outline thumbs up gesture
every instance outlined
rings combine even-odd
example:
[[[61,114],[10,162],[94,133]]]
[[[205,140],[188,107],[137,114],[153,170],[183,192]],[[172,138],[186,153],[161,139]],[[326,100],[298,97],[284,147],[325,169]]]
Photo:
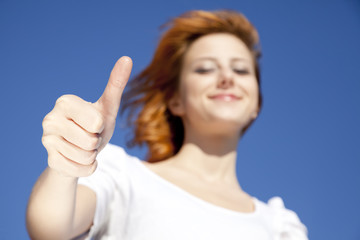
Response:
[[[42,142],[48,153],[48,164],[50,168],[66,176],[73,177],[79,177],[91,175],[95,170],[97,165],[96,158],[97,155],[111,139],[115,128],[116,118],[119,109],[121,97],[126,84],[130,76],[132,65],[132,60],[128,57],[122,57],[116,63],[111,73],[106,87],[101,97],[94,103],[87,102],[75,95],[64,95],[57,99],[55,106],[51,112],[46,115],[43,121],[43,133]]]

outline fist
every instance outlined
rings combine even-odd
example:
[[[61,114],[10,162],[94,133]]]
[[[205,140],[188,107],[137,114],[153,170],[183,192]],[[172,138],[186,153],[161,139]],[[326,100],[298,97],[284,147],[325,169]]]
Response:
[[[52,111],[46,115],[43,121],[43,133],[42,142],[48,153],[48,163],[49,167],[66,176],[73,177],[81,177],[91,175],[95,170],[97,165],[96,156],[110,140],[113,134],[115,128],[116,118],[120,104],[122,94],[131,72],[132,62],[129,57],[123,57],[118,60],[113,69],[106,87],[101,97],[94,103],[87,102],[75,95],[64,95],[57,99],[56,103]]]

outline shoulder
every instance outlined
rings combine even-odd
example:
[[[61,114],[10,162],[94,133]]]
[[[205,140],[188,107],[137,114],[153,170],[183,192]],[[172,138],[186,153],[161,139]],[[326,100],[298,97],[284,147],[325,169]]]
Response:
[[[275,236],[274,240],[308,240],[307,233],[307,229],[305,225],[301,221],[298,216],[295,212],[291,210],[286,208],[283,201],[281,197],[273,197],[266,203],[262,202],[256,199],[258,207],[261,208],[262,212],[265,216],[265,218],[269,221],[272,230]]]

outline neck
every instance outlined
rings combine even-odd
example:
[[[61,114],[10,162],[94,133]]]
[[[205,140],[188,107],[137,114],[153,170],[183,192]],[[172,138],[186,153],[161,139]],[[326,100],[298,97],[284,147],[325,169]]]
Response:
[[[177,154],[172,159],[173,163],[177,165],[178,167],[183,168],[197,175],[204,180],[212,183],[219,182],[238,184],[236,176],[236,149],[238,141],[238,135],[215,135],[191,134],[190,132],[186,132],[183,146]]]

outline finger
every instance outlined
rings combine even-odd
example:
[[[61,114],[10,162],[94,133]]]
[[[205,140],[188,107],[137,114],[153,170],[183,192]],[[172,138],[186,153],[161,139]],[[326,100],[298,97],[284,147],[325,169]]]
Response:
[[[111,73],[106,87],[102,95],[96,103],[96,106],[99,106],[101,111],[107,116],[114,118],[116,118],[120,104],[121,97],[128,79],[129,79],[132,67],[132,59],[126,56],[122,56],[116,63]]]
[[[44,136],[48,136],[53,135],[63,138],[70,143],[84,150],[91,151],[96,149],[100,146],[102,139],[98,134],[88,132],[82,128],[73,121],[65,118],[61,118],[56,121],[43,121],[44,131]]]
[[[84,165],[90,165],[95,161],[97,154],[97,150],[94,150],[90,151],[84,150],[72,144],[61,137],[53,135],[46,136],[47,139],[45,140],[48,144],[54,148],[65,157],[70,160],[79,164]]]
[[[91,133],[101,133],[104,128],[104,119],[100,112],[90,103],[85,101],[79,97],[74,95],[62,95],[56,102],[54,115],[58,116],[65,115],[65,117],[72,120],[81,127],[87,131]]]
[[[60,153],[53,149],[49,149],[51,150],[48,150],[48,163],[49,167],[67,176],[78,177],[83,177],[91,175],[96,169],[97,165],[97,161],[95,161],[90,165],[82,165],[74,162],[69,159],[68,159]]]

